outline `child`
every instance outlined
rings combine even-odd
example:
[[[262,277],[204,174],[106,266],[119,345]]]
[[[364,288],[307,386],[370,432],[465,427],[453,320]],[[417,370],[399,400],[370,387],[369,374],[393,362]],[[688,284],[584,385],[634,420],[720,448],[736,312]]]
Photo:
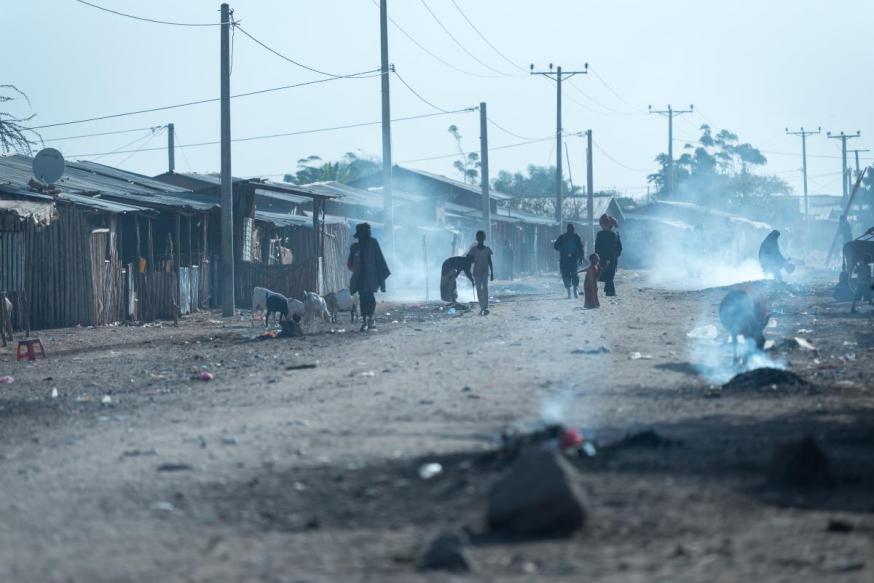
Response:
[[[489,314],[488,303],[488,283],[489,279],[494,280],[492,257],[492,250],[484,244],[486,237],[485,232],[481,230],[476,232],[476,244],[470,250],[466,256],[472,259],[474,281],[480,306],[480,315],[484,316]]]
[[[585,269],[584,290],[584,296],[585,300],[584,307],[587,309],[600,308],[598,296],[598,283],[601,273],[600,259],[598,254],[594,253],[589,256],[590,265]]]

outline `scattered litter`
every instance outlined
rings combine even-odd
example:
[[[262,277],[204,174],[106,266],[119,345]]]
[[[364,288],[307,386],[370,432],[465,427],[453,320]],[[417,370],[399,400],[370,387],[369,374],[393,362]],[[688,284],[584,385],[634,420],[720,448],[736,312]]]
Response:
[[[795,337],[794,339],[800,348],[810,351],[815,351],[817,350],[815,346],[807,340],[803,338],[799,337]]]
[[[288,371],[295,370],[312,369],[316,368],[317,364],[308,363],[304,363],[306,364],[289,365],[284,368]]]
[[[223,436],[221,439],[221,443],[225,445],[238,445],[239,441],[238,437],[234,436]]]
[[[813,331],[809,329],[802,328],[796,331],[799,334],[809,334],[813,333]]]
[[[203,371],[191,377],[194,379],[203,381],[207,382],[211,381],[215,379],[215,375],[212,373],[207,371]]]
[[[801,439],[786,441],[777,445],[773,453],[769,469],[769,481],[774,484],[787,487],[807,487],[827,484],[831,481],[830,462],[828,457],[820,448],[811,436],[807,436]]]
[[[176,463],[170,462],[162,464],[157,467],[157,471],[162,472],[190,471],[194,469],[192,465],[183,463]]]
[[[609,353],[610,349],[603,345],[596,348],[578,348],[571,351],[571,354],[584,355],[593,355]]]
[[[90,402],[93,400],[91,395],[87,394],[85,394],[77,396],[76,401],[79,402]]]
[[[770,341],[766,342],[765,350],[775,350],[779,352],[792,352],[796,350],[802,350],[816,352],[817,350],[813,344],[807,340],[801,337],[791,337],[784,339],[778,343]],[[771,342],[771,346],[769,347],[769,342]]]
[[[50,395],[50,398],[55,399],[57,399],[59,395],[57,388],[53,388]]]
[[[850,346],[858,346],[858,342],[847,341],[843,341],[843,346],[849,347]]]
[[[157,455],[158,451],[155,449],[134,449],[132,450],[127,450],[122,453],[122,457],[133,457],[148,456]]]
[[[0,376],[0,384],[10,384],[14,382],[14,377],[7,375],[3,376]]]
[[[730,391],[761,390],[766,389],[775,390],[785,388],[804,389],[812,385],[793,372],[779,369],[766,367],[738,374],[722,386],[723,390]]]
[[[771,329],[779,327],[778,326],[778,322],[776,318],[770,318],[767,325],[767,328]]]
[[[640,352],[633,352],[628,355],[631,360],[650,360],[654,357],[649,354],[644,354]]]
[[[456,308],[450,308],[446,311],[447,315],[452,316],[456,314],[457,312]]]
[[[443,469],[442,465],[438,463],[426,463],[419,468],[419,474],[420,478],[424,480],[428,480],[442,473]]]
[[[175,511],[175,507],[172,503],[164,501],[156,502],[151,505],[152,510],[171,513]]]
[[[712,324],[709,324],[704,326],[700,326],[687,333],[687,337],[698,339],[706,339],[715,340],[718,336],[719,332],[716,326]]]
[[[365,372],[361,372],[359,376],[366,377],[374,377],[376,373],[374,372],[376,371],[363,371]]]
[[[111,405],[113,401],[111,396],[107,395],[106,395],[101,398],[101,404],[104,405]]]
[[[307,490],[307,488],[305,484],[301,482],[297,481],[296,480],[293,484],[293,489],[298,492],[302,492]]]

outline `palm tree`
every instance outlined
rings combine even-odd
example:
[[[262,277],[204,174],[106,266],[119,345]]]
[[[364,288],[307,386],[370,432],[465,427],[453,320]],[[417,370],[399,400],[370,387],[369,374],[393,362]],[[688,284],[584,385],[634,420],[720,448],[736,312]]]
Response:
[[[41,141],[39,134],[20,124],[30,121],[36,114],[32,114],[23,118],[4,111],[0,111],[0,150],[4,153],[12,152],[30,155],[33,147],[37,142],[28,138],[28,132],[32,133]],[[6,90],[6,94],[0,94],[0,105],[16,100],[16,96],[7,94],[11,92],[23,98],[30,107],[30,101],[26,94],[12,84],[0,85],[0,90]]]

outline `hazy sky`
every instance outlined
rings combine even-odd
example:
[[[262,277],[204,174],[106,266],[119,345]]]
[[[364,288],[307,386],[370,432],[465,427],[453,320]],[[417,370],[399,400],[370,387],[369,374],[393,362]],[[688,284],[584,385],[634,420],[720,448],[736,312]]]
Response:
[[[565,90],[565,130],[594,129],[596,189],[613,187],[631,193],[644,192],[655,154],[666,149],[667,120],[646,113],[646,105],[685,107],[694,102],[696,113],[676,119],[676,138],[694,137],[701,123],[731,130],[767,153],[767,171],[780,175],[800,191],[800,139],[783,135],[786,126],[863,132],[850,146],[860,148],[874,143],[870,37],[874,3],[862,0],[735,0],[730,2],[629,0],[455,0],[473,24],[516,68],[483,41],[449,0],[424,0],[460,44],[456,44],[429,14],[422,0],[389,0],[390,14],[400,27],[449,66],[422,51],[395,27],[390,28],[390,57],[402,77],[427,100],[448,111],[487,102],[492,119],[520,137],[540,139],[555,134],[555,85],[524,71],[530,62],[544,68],[551,62],[571,70],[590,63],[592,75],[576,77]],[[3,0],[5,53],[2,83],[13,83],[30,95],[36,126],[219,96],[219,28],[174,27],[135,21],[95,10],[72,0]],[[230,4],[245,30],[279,51],[310,66],[340,75],[379,67],[379,12],[372,0],[238,0]],[[380,120],[379,78],[344,80],[233,100],[232,107],[233,137],[240,138]],[[176,123],[178,145],[219,139],[219,104],[210,104],[41,130],[46,141],[71,157],[167,144],[164,133],[148,141],[149,131],[54,142],[55,138]],[[236,143],[232,146],[234,175],[278,175],[295,169],[297,159],[312,154],[333,160],[349,150],[378,157],[381,150],[378,126]],[[478,114],[462,113],[393,124],[394,160],[401,162],[455,153],[448,125],[458,124],[467,150],[479,150]],[[234,43],[232,93],[238,93],[324,78],[277,58],[237,31]],[[192,23],[217,22],[219,2],[200,0],[93,0],[96,4],[146,17]],[[811,192],[840,192],[839,141],[819,136],[809,138]],[[552,140],[492,152],[492,172],[555,162]],[[166,170],[165,150],[86,158],[152,175]],[[177,170],[218,171],[218,145],[177,150]],[[392,77],[393,118],[435,112]],[[568,138],[574,183],[585,182],[584,139]],[[451,158],[409,164],[452,176]],[[492,147],[525,142],[492,126],[489,137]],[[23,114],[28,110],[22,101],[12,111]]]

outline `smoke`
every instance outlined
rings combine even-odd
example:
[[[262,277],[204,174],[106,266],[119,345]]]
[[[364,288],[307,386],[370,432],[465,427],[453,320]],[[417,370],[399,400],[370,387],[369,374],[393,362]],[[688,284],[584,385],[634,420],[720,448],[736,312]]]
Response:
[[[772,358],[768,353],[758,349],[754,341],[740,336],[738,340],[738,359],[734,360],[734,351],[728,334],[714,325],[702,319],[697,327],[686,334],[689,341],[687,348],[689,361],[699,374],[714,384],[724,384],[738,374],[762,368],[786,369],[787,364],[784,360]]]

